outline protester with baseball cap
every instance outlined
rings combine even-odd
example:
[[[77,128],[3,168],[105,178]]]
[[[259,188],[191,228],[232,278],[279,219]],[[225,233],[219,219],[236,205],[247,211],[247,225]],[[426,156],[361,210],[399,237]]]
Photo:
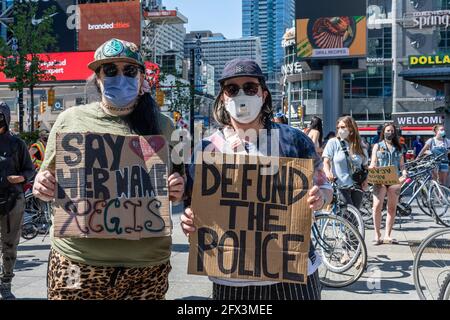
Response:
[[[168,288],[168,275],[170,271],[171,237],[158,237],[135,240],[78,238],[58,238],[52,236],[52,244],[48,272],[48,299],[164,299]],[[87,132],[125,136],[130,135],[164,135],[167,141],[171,141],[171,136],[174,126],[169,118],[161,114],[144,83],[144,63],[137,47],[134,43],[112,38],[99,47],[95,52],[94,61],[89,64],[89,68],[95,72],[93,80],[101,96],[101,100],[87,105],[70,108],[59,115],[50,133],[44,161],[34,183],[33,194],[46,202],[55,198],[55,163],[56,133]],[[184,191],[184,180],[174,166],[169,163],[169,198],[173,201],[180,201]],[[79,271],[74,279],[73,272],[74,268]]]
[[[202,140],[201,146],[197,150],[226,153],[259,155],[277,157],[305,158],[314,159],[314,187],[308,192],[308,202],[312,210],[319,210],[330,202],[332,194],[331,189],[323,172],[321,159],[317,154],[313,143],[304,133],[287,125],[279,124],[272,121],[273,114],[272,99],[263,74],[258,64],[251,60],[239,58],[226,63],[222,77],[219,81],[221,89],[215,101],[214,112],[215,120],[221,125],[221,129],[208,138]],[[268,300],[272,299],[287,300],[320,299],[320,285],[317,270],[321,262],[311,245],[307,284],[271,282],[259,280],[245,280],[211,277],[213,284],[213,298],[220,300]],[[181,219],[181,226],[187,236],[199,227],[194,225],[194,213],[190,207],[190,199],[192,191],[195,165],[191,165],[188,174],[186,209]],[[238,190],[242,186],[233,186]]]

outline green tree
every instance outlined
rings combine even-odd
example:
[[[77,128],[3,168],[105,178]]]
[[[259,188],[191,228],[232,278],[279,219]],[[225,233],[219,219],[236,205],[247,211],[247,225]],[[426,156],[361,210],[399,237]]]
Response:
[[[15,80],[8,85],[11,90],[18,91],[19,95],[18,103],[19,105],[19,131],[23,132],[23,90],[29,87],[31,98],[31,131],[34,131],[34,94],[33,90],[36,85],[44,81],[54,81],[55,77],[47,73],[44,67],[42,56],[37,55],[53,49],[56,43],[56,38],[53,32],[53,19],[51,15],[57,11],[54,7],[47,9],[42,16],[40,23],[36,23],[32,24],[37,12],[37,5],[33,3],[16,3],[14,6],[14,23],[9,26],[9,31],[14,39],[12,47],[0,37],[0,72],[4,73],[6,77]]]

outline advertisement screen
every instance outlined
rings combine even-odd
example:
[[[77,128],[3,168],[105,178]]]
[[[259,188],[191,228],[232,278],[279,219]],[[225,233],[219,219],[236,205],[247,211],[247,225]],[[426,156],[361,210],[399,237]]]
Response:
[[[343,2],[331,0],[319,0],[314,2],[301,0],[296,0],[296,36],[297,54],[300,59],[353,58],[366,56],[367,52],[367,33],[366,0],[352,0]]]
[[[56,77],[56,81],[85,81],[93,72],[86,66],[93,60],[94,54],[93,50],[90,52],[67,52],[43,54],[39,56],[44,61],[43,68],[49,73]],[[5,77],[4,73],[0,72],[0,83],[7,83],[15,81]]]
[[[116,38],[132,42],[139,46],[141,42],[140,9],[140,5],[139,1],[133,1],[129,2],[108,3],[86,4],[79,5],[80,13],[80,27],[78,35],[78,51],[88,51],[95,50],[103,43],[112,38]]]
[[[52,7],[56,9],[54,14],[52,15],[54,36],[56,37],[57,42],[54,49],[48,52],[67,52],[76,51],[76,0],[48,0],[46,1],[40,1],[36,3],[38,5],[36,14],[30,22],[34,26],[36,26],[43,21],[44,12],[48,9]]]

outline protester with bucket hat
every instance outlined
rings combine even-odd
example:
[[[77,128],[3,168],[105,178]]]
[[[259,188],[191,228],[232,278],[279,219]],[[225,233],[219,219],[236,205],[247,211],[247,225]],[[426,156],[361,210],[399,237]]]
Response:
[[[52,237],[52,243],[48,271],[48,299],[164,299],[168,288],[168,275],[170,271],[171,236],[137,240],[73,238],[60,238]],[[144,77],[144,62],[135,44],[117,39],[111,39],[99,47],[95,53],[94,61],[88,67],[95,72],[93,79],[101,95],[101,101],[69,109],[60,114],[50,133],[44,161],[36,178],[33,190],[34,195],[45,201],[53,201],[55,194],[55,160],[56,134],[64,132],[88,132],[126,136],[131,135],[164,135],[169,142],[174,126],[170,119],[160,113],[157,105],[143,85]],[[169,171],[173,172],[168,178],[170,201],[180,201],[184,191],[184,180],[172,165]]]
[[[223,127],[211,136],[203,140],[198,150],[207,150],[213,152],[275,156],[295,158],[308,158],[314,160],[314,187],[308,192],[308,203],[313,210],[319,210],[330,202],[332,194],[330,185],[326,182],[326,178],[323,172],[321,159],[317,154],[313,143],[305,134],[298,130],[289,126],[273,122],[272,99],[263,74],[258,64],[251,60],[239,58],[226,63],[220,83],[221,90],[215,101],[214,118]],[[320,286],[317,270],[320,264],[320,259],[315,253],[311,245],[309,261],[307,284],[273,282],[211,277],[213,284],[213,299],[222,300],[278,300],[313,300],[320,299]],[[189,206],[193,183],[195,165],[191,165],[189,169],[187,188],[186,210],[181,219],[183,231],[188,235],[196,230],[198,226],[194,225],[194,213]],[[267,130],[267,135],[264,134],[263,128]],[[273,135],[277,138],[272,140]]]

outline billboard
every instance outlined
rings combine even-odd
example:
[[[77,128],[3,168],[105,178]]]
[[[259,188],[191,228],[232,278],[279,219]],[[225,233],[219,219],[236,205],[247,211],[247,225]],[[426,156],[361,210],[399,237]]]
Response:
[[[42,17],[47,9],[54,7],[56,10],[52,16],[53,20],[53,31],[57,41],[55,50],[49,50],[49,52],[65,52],[76,51],[76,0],[47,0],[43,1],[32,1],[37,3],[37,12],[30,22],[34,26],[36,26],[43,21]],[[26,2],[22,0],[18,3]]]
[[[297,54],[300,59],[327,59],[365,57],[367,53],[367,29],[366,6],[366,0],[348,0],[344,2],[332,0],[318,0],[313,2],[305,0],[296,0],[296,36]]]
[[[67,52],[43,54],[39,55],[44,62],[43,67],[48,73],[54,75],[57,81],[85,81],[93,72],[87,67],[88,63],[92,61],[94,56],[94,51],[89,52]],[[5,74],[0,71],[0,83],[9,83],[15,81],[12,79],[6,78]]]
[[[139,1],[132,1],[128,2],[108,3],[84,4],[79,5],[80,17],[80,28],[78,34],[78,51],[88,51],[95,50],[103,43],[112,38],[116,38],[132,42],[139,46],[141,43],[141,22],[140,5]]]

